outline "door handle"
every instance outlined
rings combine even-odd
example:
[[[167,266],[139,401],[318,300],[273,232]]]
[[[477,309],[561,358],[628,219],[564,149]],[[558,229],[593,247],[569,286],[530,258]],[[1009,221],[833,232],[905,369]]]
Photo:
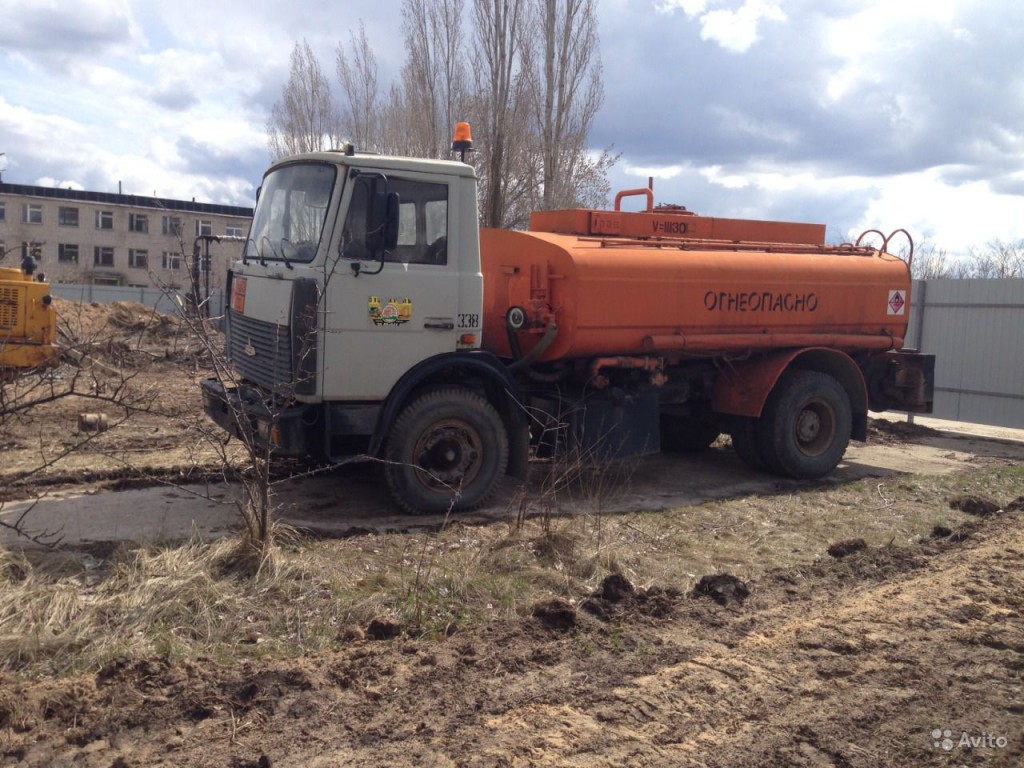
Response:
[[[424,326],[426,329],[445,330],[453,330],[455,326],[454,320],[448,319],[428,319],[424,321]]]

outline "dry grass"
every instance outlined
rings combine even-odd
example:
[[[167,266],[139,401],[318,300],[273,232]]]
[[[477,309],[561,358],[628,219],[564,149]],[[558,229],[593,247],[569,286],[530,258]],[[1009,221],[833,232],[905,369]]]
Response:
[[[522,615],[537,601],[554,595],[575,601],[590,593],[608,572],[621,572],[636,584],[688,588],[703,574],[726,571],[755,583],[768,569],[803,565],[822,558],[830,542],[861,537],[873,547],[907,543],[927,535],[936,524],[954,527],[967,517],[948,506],[949,497],[972,492],[1004,504],[1024,491],[1024,467],[1005,467],[956,476],[873,479],[779,495],[749,496],[657,513],[521,517],[485,526],[465,526],[456,521],[437,533],[377,534],[341,540],[313,541],[278,532],[278,546],[262,558],[236,539],[163,548],[120,549],[101,559],[84,553],[0,554],[0,669],[31,676],[49,676],[94,669],[115,658],[153,656],[226,658],[293,655],[324,648],[358,635],[373,618],[384,617],[407,629],[432,634]]]

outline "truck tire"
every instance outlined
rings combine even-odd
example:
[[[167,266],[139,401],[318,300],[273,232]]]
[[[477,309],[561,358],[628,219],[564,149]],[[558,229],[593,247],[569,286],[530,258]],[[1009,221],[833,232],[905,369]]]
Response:
[[[706,450],[717,438],[721,431],[717,423],[682,416],[663,414],[660,417],[660,443],[662,451],[684,453]]]
[[[494,492],[507,467],[509,450],[506,429],[497,411],[483,396],[467,390],[447,388],[429,392],[412,401],[398,416],[387,442],[384,471],[389,491],[398,505],[411,513],[431,513],[472,510],[484,504]]]
[[[769,396],[759,423],[755,429],[755,438],[761,457],[773,472],[799,479],[818,478],[831,472],[841,460],[850,440],[852,420],[849,398],[837,380],[822,372],[797,370],[784,373]]]
[[[743,463],[755,470],[767,470],[767,464],[760,452],[757,439],[757,430],[760,422],[757,418],[743,417],[735,417],[730,428],[730,434],[734,451]]]

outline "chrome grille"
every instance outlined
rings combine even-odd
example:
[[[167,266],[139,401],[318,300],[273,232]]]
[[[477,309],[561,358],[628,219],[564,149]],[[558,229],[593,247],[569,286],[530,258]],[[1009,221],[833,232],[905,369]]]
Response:
[[[291,336],[288,327],[254,319],[229,309],[229,357],[234,367],[246,380],[268,389],[279,391],[290,388],[293,382]]]

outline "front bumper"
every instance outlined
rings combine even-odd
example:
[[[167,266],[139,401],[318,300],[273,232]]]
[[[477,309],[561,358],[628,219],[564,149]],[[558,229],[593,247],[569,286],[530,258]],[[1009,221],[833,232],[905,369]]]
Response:
[[[279,407],[273,404],[273,400],[254,387],[225,386],[219,379],[211,378],[201,381],[204,409],[208,417],[227,432],[244,441],[271,450],[275,455],[290,456],[307,456],[316,453],[310,436],[318,422],[316,415],[317,406],[301,404]]]

